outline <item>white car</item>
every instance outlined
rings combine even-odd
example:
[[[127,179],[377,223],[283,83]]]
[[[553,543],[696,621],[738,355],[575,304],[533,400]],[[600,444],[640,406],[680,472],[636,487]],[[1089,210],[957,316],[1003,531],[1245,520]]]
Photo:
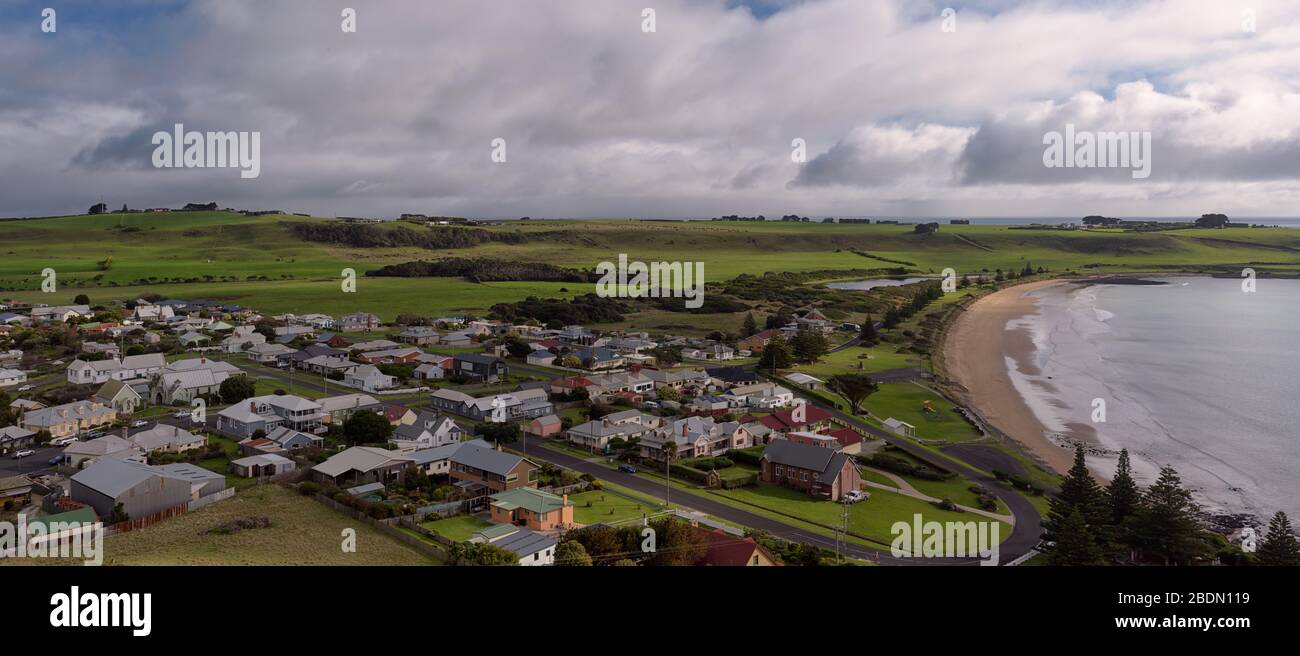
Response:
[[[869,497],[869,494],[866,493],[859,490],[851,490],[844,493],[843,498],[850,503],[856,503]]]
[[[34,389],[34,385],[28,384],[29,385],[24,385],[17,388],[17,392],[24,392],[29,391]]]
[[[181,419],[190,417],[191,413],[188,411],[181,411],[174,414],[172,418]]]
[[[74,436],[69,436],[67,437],[57,438],[50,441],[50,445],[56,447],[65,446],[77,441],[77,438]]]
[[[148,422],[144,420],[135,420],[130,423],[130,428],[140,428],[148,425]]]
[[[24,449],[16,452],[12,457],[14,459],[20,459],[32,455],[36,452],[34,450]]]

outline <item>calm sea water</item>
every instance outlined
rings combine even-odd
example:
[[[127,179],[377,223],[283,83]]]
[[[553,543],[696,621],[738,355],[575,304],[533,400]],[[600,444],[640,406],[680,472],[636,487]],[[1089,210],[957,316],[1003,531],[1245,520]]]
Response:
[[[1067,284],[1038,291],[1040,315],[1008,324],[1031,329],[1037,348],[1038,376],[1013,370],[1013,379],[1045,426],[1064,433],[1071,423],[1093,425],[1102,445],[1110,449],[1129,448],[1137,473],[1149,483],[1159,465],[1173,465],[1208,509],[1267,517],[1278,509],[1300,517],[1300,309],[1300,280],[1259,280],[1254,293],[1245,293],[1239,280],[1179,276],[1163,286],[1100,285],[1081,287]],[[1108,476],[1114,469],[1114,457],[1098,456],[1089,464]],[[1093,423],[1094,399],[1105,400],[1105,423]]]

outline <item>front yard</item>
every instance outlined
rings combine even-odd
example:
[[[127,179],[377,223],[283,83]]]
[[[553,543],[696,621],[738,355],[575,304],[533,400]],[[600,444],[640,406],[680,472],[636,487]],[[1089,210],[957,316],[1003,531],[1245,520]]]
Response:
[[[459,542],[467,540],[476,532],[492,525],[491,523],[472,515],[460,515],[448,518],[421,523],[422,527],[431,530],[448,539]]]

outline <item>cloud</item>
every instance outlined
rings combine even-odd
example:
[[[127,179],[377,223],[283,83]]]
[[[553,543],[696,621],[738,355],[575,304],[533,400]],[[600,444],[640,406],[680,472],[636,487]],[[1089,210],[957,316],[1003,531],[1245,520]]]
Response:
[[[39,3],[8,3],[0,14],[0,59],[0,103],[0,216],[79,212],[103,196],[110,205],[153,206],[216,199],[223,205],[341,215],[394,216],[404,211],[483,216],[713,216],[723,214],[1074,214],[1113,202],[1115,214],[1197,213],[1201,207],[1274,215],[1293,213],[1296,141],[1300,136],[1300,7],[1288,2],[1259,0],[1257,33],[1241,32],[1241,9],[1216,2],[957,2],[957,32],[942,32],[939,12],[950,3],[897,0],[656,0],[657,33],[640,32],[642,0],[500,0],[490,12],[475,0],[356,2],[358,31],[344,34],[338,9],[310,1],[194,0],[151,11],[141,2],[110,12],[97,3],[71,2],[60,10],[58,34],[39,33]],[[1070,121],[1090,129],[1150,129],[1156,154],[1151,178],[1139,183],[1113,171],[1049,170],[1041,166],[1043,133]],[[226,170],[156,170],[147,164],[152,132],[177,123],[190,129],[262,132],[262,175],[243,181]],[[790,142],[799,137],[808,143],[809,163],[791,163]],[[506,164],[491,162],[491,141],[499,136],[509,144]]]

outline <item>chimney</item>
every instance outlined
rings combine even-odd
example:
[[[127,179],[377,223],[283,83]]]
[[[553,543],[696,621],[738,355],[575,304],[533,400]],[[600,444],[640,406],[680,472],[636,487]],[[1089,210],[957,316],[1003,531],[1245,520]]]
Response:
[[[568,494],[564,494],[563,496],[562,494],[562,505],[566,506],[569,505],[569,496]]]

